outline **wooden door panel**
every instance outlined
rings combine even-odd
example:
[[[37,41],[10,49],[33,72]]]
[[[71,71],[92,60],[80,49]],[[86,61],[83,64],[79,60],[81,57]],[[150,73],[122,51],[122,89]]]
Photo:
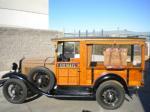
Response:
[[[58,80],[58,84],[61,85],[68,85],[68,77],[64,77],[66,76],[62,77],[59,77]]]
[[[58,85],[79,85],[79,68],[58,68],[57,73],[57,77],[58,75],[57,79],[58,83],[57,81]]]
[[[69,77],[69,81],[68,84],[71,85],[79,85],[79,77]]]
[[[60,68],[59,70],[58,68],[58,76],[60,77],[64,76],[62,77],[66,76],[67,78],[68,74],[68,69],[64,68]]]
[[[79,69],[69,69],[69,73],[68,76],[70,77],[71,76],[78,77],[79,75]]]

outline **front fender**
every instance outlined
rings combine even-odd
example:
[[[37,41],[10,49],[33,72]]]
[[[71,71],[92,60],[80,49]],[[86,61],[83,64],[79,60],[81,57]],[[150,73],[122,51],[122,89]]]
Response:
[[[26,76],[20,73],[16,72],[8,72],[10,73],[6,73],[6,74],[2,76],[2,80],[5,80],[6,81],[13,78],[16,79],[18,79],[24,82],[26,85],[30,87],[31,86],[33,85],[28,81],[28,80]],[[3,82],[3,84],[4,84],[4,83]]]
[[[20,73],[14,72],[8,72],[10,73],[6,73],[6,74],[2,76],[2,79],[9,78],[14,78],[22,80],[27,81],[27,77],[24,75]]]
[[[9,79],[12,78],[18,79],[22,80],[26,82],[27,80],[27,78],[23,75],[16,72],[8,72],[10,73],[5,73],[7,74],[3,75],[1,80],[0,81],[0,87],[4,85],[4,84],[8,79],[9,77]]]
[[[13,78],[21,80],[26,84],[28,88],[35,92],[40,93],[38,94],[43,94],[47,95],[49,94],[42,91],[29,81],[26,76],[20,73],[16,72],[8,72],[10,73],[6,73],[6,74],[2,76],[2,79],[9,80],[10,79]],[[6,78],[10,78],[8,79]]]

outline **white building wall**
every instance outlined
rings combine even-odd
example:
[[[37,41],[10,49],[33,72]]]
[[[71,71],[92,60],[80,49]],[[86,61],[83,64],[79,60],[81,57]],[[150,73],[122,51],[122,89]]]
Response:
[[[47,29],[49,28],[48,11],[48,0],[0,0],[0,26],[8,26],[23,27],[28,28],[43,29]]]

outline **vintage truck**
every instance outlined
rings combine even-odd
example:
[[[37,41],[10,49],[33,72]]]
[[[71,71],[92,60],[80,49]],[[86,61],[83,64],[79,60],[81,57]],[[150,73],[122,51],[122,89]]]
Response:
[[[116,109],[120,107],[123,103],[125,98],[125,94],[130,95],[129,89],[133,89],[136,90],[144,85],[144,78],[145,54],[145,39],[141,38],[134,37],[126,38],[111,38],[107,37],[103,38],[99,38],[91,37],[87,38],[81,37],[83,38],[57,38],[52,40],[56,49],[54,58],[48,57],[44,59],[30,58],[24,58],[20,60],[19,65],[13,62],[12,71],[4,75],[0,81],[0,85],[3,86],[3,92],[4,96],[9,102],[18,104],[24,102],[27,98],[29,93],[45,95],[49,97],[95,97],[97,101],[103,108],[108,109]]]

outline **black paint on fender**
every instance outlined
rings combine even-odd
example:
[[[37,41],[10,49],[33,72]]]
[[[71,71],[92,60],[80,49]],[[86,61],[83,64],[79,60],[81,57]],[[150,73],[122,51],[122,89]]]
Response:
[[[23,81],[27,86],[29,88],[35,92],[39,94],[46,94],[44,95],[49,94],[42,91],[39,89],[28,80],[26,76],[20,73],[16,72],[10,72],[8,73],[7,73],[1,77],[3,78],[1,79],[10,78],[5,80],[13,79],[11,78],[16,79],[18,79]]]
[[[107,74],[103,76],[102,76],[96,80],[93,86],[93,89],[96,90],[100,84],[104,82],[104,81],[113,80],[117,81],[122,84],[127,94],[129,95],[129,91],[126,83],[123,78],[116,74],[110,73],[108,74]]]

